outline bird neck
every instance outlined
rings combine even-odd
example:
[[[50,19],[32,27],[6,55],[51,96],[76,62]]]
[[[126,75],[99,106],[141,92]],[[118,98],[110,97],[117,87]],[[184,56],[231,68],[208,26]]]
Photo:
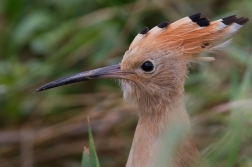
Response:
[[[151,113],[140,112],[139,118],[134,137],[128,161],[126,167],[141,167],[143,166],[148,167],[160,166],[158,167],[183,167],[197,167],[202,166],[200,161],[200,157],[199,153],[197,149],[193,143],[189,119],[187,112],[186,112],[182,96],[172,106],[168,106],[161,111],[157,114]]]

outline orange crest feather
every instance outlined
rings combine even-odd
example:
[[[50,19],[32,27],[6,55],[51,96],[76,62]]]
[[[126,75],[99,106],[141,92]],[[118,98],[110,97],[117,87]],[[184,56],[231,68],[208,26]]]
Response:
[[[237,18],[235,15],[231,16],[211,22],[206,18],[201,18],[201,12],[193,15],[183,18],[171,24],[167,22],[163,22],[149,31],[147,27],[142,30],[135,38],[129,48],[131,50],[137,47],[142,48],[147,48],[151,50],[176,50],[179,48],[183,51],[183,55],[190,57],[204,51],[211,51],[218,47],[228,43],[224,41],[239,30],[249,19],[241,17],[242,18]],[[204,59],[201,60],[213,60],[208,58]],[[199,57],[195,57],[196,60]]]

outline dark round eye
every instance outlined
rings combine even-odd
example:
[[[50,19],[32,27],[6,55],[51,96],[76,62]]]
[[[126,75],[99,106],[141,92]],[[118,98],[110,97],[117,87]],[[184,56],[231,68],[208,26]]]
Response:
[[[145,61],[141,67],[143,71],[148,72],[152,71],[154,68],[154,66],[152,62],[148,61],[146,61],[146,63]]]

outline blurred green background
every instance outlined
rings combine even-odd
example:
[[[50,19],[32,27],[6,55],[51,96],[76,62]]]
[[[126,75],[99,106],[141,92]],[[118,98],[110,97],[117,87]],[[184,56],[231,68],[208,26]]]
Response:
[[[137,121],[137,110],[136,105],[123,101],[122,93],[117,83],[109,80],[98,80],[75,84],[37,93],[35,89],[46,83],[64,76],[95,68],[119,63],[124,53],[137,33],[145,26],[152,27],[165,20],[172,22],[189,15],[199,12],[213,20],[235,14],[252,18],[252,0],[232,0],[228,1],[212,0],[199,1],[195,0],[107,0],[0,0],[0,7],[0,150],[0,167],[79,167],[84,146],[88,146],[88,139],[87,116],[90,117],[93,133],[99,159],[102,167],[120,167],[125,166]],[[217,60],[210,63],[191,64],[189,68],[190,74],[186,81],[185,88],[185,97],[187,109],[190,116],[197,145],[203,155],[211,166],[232,167],[252,167],[252,33],[251,29],[252,21],[249,21],[234,37],[232,44],[217,54],[211,54]]]

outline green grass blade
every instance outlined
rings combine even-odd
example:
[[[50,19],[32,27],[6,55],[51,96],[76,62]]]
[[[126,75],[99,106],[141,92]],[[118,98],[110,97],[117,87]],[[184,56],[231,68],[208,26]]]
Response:
[[[83,151],[82,158],[81,167],[91,167],[90,160],[88,153],[85,149],[85,147]]]
[[[90,124],[91,123],[88,123],[88,127],[89,141],[90,157],[90,161],[91,167],[100,167],[100,165],[96,151],[94,142],[92,134],[92,132]],[[89,122],[89,118],[88,121]]]

